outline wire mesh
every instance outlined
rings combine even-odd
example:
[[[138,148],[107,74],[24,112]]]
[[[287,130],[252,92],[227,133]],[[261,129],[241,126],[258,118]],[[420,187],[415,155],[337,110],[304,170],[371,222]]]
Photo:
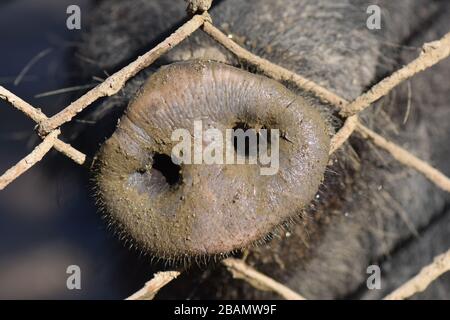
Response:
[[[350,102],[321,86],[295,73],[258,56],[240,46],[213,25],[211,18],[205,9],[210,7],[202,3],[211,1],[192,1],[190,2],[202,2],[190,7],[195,15],[172,34],[152,49],[109,77],[103,82],[89,91],[55,115],[49,118],[43,113],[0,85],[0,98],[6,101],[37,123],[37,132],[43,140],[33,151],[0,176],[0,191],[37,163],[53,148],[65,155],[81,166],[87,161],[86,155],[58,138],[62,125],[70,121],[79,113],[101,97],[111,96],[119,92],[126,82],[142,70],[148,67],[158,58],[176,46],[198,29],[202,30],[212,38],[243,61],[254,66],[265,75],[279,81],[288,80],[300,89],[310,92],[320,99],[334,106],[346,120],[338,132],[333,136],[330,149],[330,155],[340,148],[355,131],[389,153],[402,164],[418,171],[441,189],[450,192],[450,179],[438,170],[401,147],[372,131],[358,121],[358,113],[369,107],[371,104],[387,94],[395,87],[406,80],[438,63],[450,55],[450,32],[439,40],[424,44],[420,56],[374,86],[367,92]],[[271,278],[259,272],[248,265],[242,260],[227,257],[222,262],[234,277],[246,281],[256,288],[273,291],[286,299],[304,299],[304,297]],[[430,265],[426,266],[414,277],[388,295],[384,299],[405,299],[426,289],[428,285],[444,273],[450,270],[450,249],[445,253],[436,257]],[[132,295],[128,299],[152,299],[161,288],[179,275],[178,271],[158,272],[142,289]]]

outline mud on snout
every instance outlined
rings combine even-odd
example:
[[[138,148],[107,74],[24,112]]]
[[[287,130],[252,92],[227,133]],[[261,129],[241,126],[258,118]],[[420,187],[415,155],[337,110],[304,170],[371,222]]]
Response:
[[[329,145],[328,126],[317,110],[301,97],[296,95],[274,80],[217,62],[196,60],[176,63],[163,67],[150,77],[132,100],[113,135],[103,144],[97,155],[95,178],[98,198],[103,205],[105,214],[120,231],[128,234],[141,249],[159,257],[172,260],[185,257],[225,254],[257,242],[281,224],[295,217],[313,198],[321,183],[328,159]],[[244,138],[240,140],[236,132],[244,133]],[[188,134],[173,134],[181,131]]]

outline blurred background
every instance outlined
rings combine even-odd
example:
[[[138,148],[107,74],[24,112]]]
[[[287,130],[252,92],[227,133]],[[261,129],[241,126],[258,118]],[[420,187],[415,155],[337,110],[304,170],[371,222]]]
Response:
[[[152,275],[149,265],[149,258],[126,248],[107,228],[96,208],[90,193],[89,172],[65,157],[52,151],[43,160],[0,193],[0,299],[59,299],[84,298],[121,299],[140,288]],[[34,106],[40,108],[48,116],[53,115],[98,82],[94,78],[91,82],[81,81],[74,65],[83,63],[82,58],[75,53],[76,42],[83,28],[93,1],[85,0],[13,0],[9,1],[1,0],[0,5],[0,84]],[[0,99],[0,172],[2,173],[29,153],[41,141],[34,132],[35,123]],[[67,290],[66,283],[68,276],[66,270],[69,265],[78,265],[81,269],[81,290]],[[81,8],[81,31],[66,28],[67,7],[74,4]],[[18,77],[32,59],[36,60],[23,77]],[[53,91],[65,88],[73,88],[61,93]]]

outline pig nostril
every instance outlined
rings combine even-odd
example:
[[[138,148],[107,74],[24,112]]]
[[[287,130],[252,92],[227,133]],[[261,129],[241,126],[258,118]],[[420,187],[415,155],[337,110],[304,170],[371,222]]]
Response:
[[[167,155],[163,154],[156,153],[153,157],[152,169],[160,172],[170,186],[173,186],[181,182],[181,167],[178,165],[173,163],[171,157]]]
[[[237,122],[232,129],[234,133],[232,136],[232,141],[234,149],[237,155],[244,157],[247,159],[250,157],[257,157],[258,152],[260,151],[263,146],[259,143],[264,139],[265,143],[264,147],[271,151],[271,130],[264,125],[263,126],[259,125],[260,129],[255,128],[245,122]],[[238,137],[242,134],[242,138]]]
[[[328,158],[329,144],[328,127],[318,112],[303,99],[290,91],[276,81],[223,64],[209,61],[187,61],[163,67],[151,76],[131,102],[116,131],[102,146],[97,155],[96,175],[97,193],[106,210],[108,218],[145,250],[165,259],[225,253],[245,247],[263,238],[276,227],[295,215],[312,200],[322,180]],[[266,163],[246,161],[246,165],[234,165],[225,161],[208,165],[203,162],[182,163],[182,168],[172,162],[172,152],[177,144],[172,138],[177,129],[187,130],[187,138],[194,138],[194,144],[185,150],[195,155],[195,121],[200,121],[205,130],[213,128],[221,133],[241,129],[244,134],[249,128],[256,132],[256,147],[245,137],[245,148],[239,148],[237,138],[223,135],[224,144],[228,141],[236,153],[248,157],[267,146]],[[279,132],[279,144],[271,142],[272,133]],[[210,147],[210,140],[199,139],[201,147]],[[149,165],[148,154],[154,155]]]
[[[246,158],[248,158],[251,152],[255,152],[258,151],[254,149],[252,150],[250,149],[255,147],[255,146],[251,145],[250,137],[245,135],[244,140],[244,148],[238,148],[238,146],[239,140],[237,135],[233,135],[233,142],[234,150],[237,154]],[[248,131],[246,130],[253,129],[247,123],[241,122],[239,122],[232,128],[234,133],[235,132],[240,133],[238,132],[244,133]]]

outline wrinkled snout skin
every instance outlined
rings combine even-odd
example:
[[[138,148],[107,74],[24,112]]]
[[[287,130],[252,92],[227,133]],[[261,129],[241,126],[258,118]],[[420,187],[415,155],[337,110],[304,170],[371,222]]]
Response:
[[[262,245],[248,247],[247,263],[308,298],[380,298],[416,273],[436,255],[450,247],[450,239],[444,236],[450,226],[449,196],[418,173],[406,168],[356,133],[346,145],[330,157],[323,181],[313,201],[293,213],[295,223],[279,230]],[[450,30],[450,2],[424,0],[376,1],[381,10],[381,29],[369,29],[367,23],[371,1],[293,0],[225,0],[216,2],[210,12],[214,24],[239,44],[256,54],[314,81],[348,100],[352,100],[391,73],[417,56],[423,43],[435,40]],[[400,86],[360,115],[361,121],[375,131],[392,140],[450,175],[449,148],[450,127],[449,86],[450,62],[447,60]],[[105,70],[111,73],[162,40],[185,18],[185,5],[183,1],[112,0],[100,2],[91,17],[90,30],[84,33],[79,52],[98,64],[83,66],[83,73],[92,76]],[[106,99],[91,116],[95,121],[107,114],[113,114],[116,120],[147,79],[161,66],[189,60],[210,60],[253,71],[199,30],[128,83],[120,96]],[[226,271],[218,267],[207,274],[193,296],[201,298],[273,298],[271,293],[256,290],[244,282],[233,281]],[[334,109],[305,92],[293,89],[291,83],[282,84],[317,109],[327,126],[327,132],[334,133],[343,124]],[[382,271],[381,290],[367,290],[367,266],[378,264]],[[448,290],[439,290],[439,285],[449,287],[448,277],[418,297],[425,298],[450,298]],[[180,289],[166,296],[174,298],[189,297],[192,287],[180,285]]]

